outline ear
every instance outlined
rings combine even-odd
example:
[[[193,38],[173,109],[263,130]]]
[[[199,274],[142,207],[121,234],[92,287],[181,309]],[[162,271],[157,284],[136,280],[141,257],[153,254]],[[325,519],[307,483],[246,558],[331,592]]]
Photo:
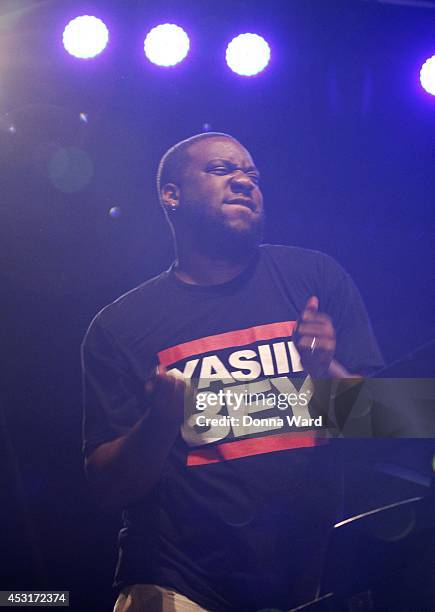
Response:
[[[176,184],[172,183],[166,183],[161,189],[161,198],[164,205],[165,209],[172,212],[178,209],[180,197],[180,189]]]

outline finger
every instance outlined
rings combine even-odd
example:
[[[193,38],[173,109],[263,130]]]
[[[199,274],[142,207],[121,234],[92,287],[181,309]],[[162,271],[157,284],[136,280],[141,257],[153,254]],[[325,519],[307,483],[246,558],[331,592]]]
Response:
[[[161,374],[166,374],[167,370],[166,366],[163,364],[158,364],[156,367],[156,375]]]
[[[329,353],[335,351],[335,340],[330,338],[321,338],[314,336],[304,336],[301,340],[298,346],[298,351],[302,352],[313,353],[313,341],[315,338],[314,350],[316,354],[320,354],[321,352],[325,352]]]
[[[316,322],[332,323],[330,316],[325,313],[316,312],[308,310],[305,310],[303,314],[307,315],[307,318],[303,317],[302,320],[306,320]]]
[[[306,304],[304,309],[305,311],[307,310],[313,312],[318,312],[319,306],[319,301],[317,297],[315,296],[311,296],[308,300]]]
[[[151,378],[146,384],[146,390],[151,393],[157,396],[161,396],[166,393],[170,392],[174,386],[175,378],[166,372],[160,373]]]
[[[299,325],[298,330],[299,337],[306,335],[310,336],[325,337],[335,337],[335,332],[333,327],[330,322],[326,322],[308,321],[309,322],[304,322]]]
[[[187,386],[187,381],[182,377],[175,377],[173,381],[174,387],[174,392],[184,394],[184,392]]]
[[[311,296],[308,300],[302,313],[301,320],[310,320],[320,315],[318,311],[319,302],[317,296]]]
[[[166,371],[166,367],[162,364],[158,364],[146,372],[145,377],[144,385],[146,393],[152,393],[155,387],[155,381],[156,377],[158,377],[160,373],[164,373]]]
[[[184,379],[177,378],[174,382],[174,385],[172,389],[172,398],[174,405],[180,407],[178,408],[184,412],[185,406],[189,406],[190,399],[189,390]]]

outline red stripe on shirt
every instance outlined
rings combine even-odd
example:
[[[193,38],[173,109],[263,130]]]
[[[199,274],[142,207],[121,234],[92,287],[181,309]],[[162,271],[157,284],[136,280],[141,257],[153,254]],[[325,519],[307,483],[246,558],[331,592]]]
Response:
[[[281,434],[269,435],[264,437],[241,440],[224,443],[215,446],[198,449],[190,452],[187,459],[187,466],[201,465],[231,460],[244,457],[297,448],[319,446],[328,443],[328,439],[323,437],[315,436],[308,432],[287,432]]]
[[[203,354],[210,351],[246,345],[259,341],[282,337],[287,337],[291,336],[295,325],[295,321],[287,321],[261,325],[245,329],[237,330],[204,337],[177,345],[163,350],[158,353],[159,362],[166,367],[183,359],[194,355]]]

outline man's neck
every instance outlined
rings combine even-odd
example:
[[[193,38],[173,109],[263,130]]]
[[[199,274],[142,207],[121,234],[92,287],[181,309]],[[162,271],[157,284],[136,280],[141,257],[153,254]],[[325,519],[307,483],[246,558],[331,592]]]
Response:
[[[237,277],[249,264],[255,255],[257,246],[236,260],[232,259],[216,258],[210,256],[199,252],[195,249],[184,249],[178,248],[178,254],[174,271],[178,278],[184,282],[189,284],[200,285],[211,285],[222,284],[230,281]]]

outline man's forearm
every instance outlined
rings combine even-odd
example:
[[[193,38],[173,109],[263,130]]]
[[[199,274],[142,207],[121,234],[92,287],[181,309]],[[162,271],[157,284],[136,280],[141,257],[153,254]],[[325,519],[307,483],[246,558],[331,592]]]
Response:
[[[179,424],[173,420],[163,419],[159,411],[153,411],[141,418],[126,435],[101,445],[88,457],[85,464],[88,478],[94,489],[102,506],[110,510],[120,509],[136,501],[150,492],[160,477],[164,463],[179,431]]]

